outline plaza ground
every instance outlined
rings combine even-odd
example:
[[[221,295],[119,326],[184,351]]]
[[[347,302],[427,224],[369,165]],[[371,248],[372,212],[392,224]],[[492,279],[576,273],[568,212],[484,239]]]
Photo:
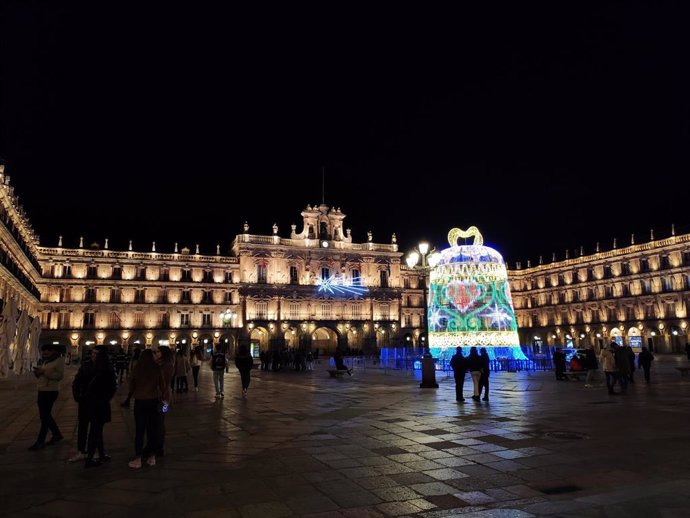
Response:
[[[65,462],[76,446],[76,407],[68,387],[75,368],[69,367],[54,413],[66,440],[38,452],[27,451],[39,428],[32,377],[11,377],[0,382],[0,515],[16,517],[123,517],[128,516],[276,518],[294,516],[333,517],[418,516],[432,518],[452,516],[477,517],[577,516],[598,517],[682,517],[690,515],[689,430],[690,378],[682,378],[675,367],[689,364],[684,356],[658,356],[653,367],[653,385],[645,386],[640,371],[626,396],[608,396],[601,377],[596,388],[585,388],[583,381],[557,382],[553,372],[493,373],[491,402],[456,404],[453,377],[439,376],[440,389],[419,389],[419,379],[403,371],[356,368],[354,377],[328,378],[325,363],[311,373],[254,371],[248,399],[241,399],[239,377],[234,369],[226,377],[225,400],[215,400],[209,367],[202,368],[200,391],[179,395],[167,418],[166,455],[154,466],[135,471],[126,466],[133,455],[133,411],[118,406],[126,389],[121,387],[113,403],[113,422],[105,427],[106,446],[114,460],[101,467],[89,469]]]

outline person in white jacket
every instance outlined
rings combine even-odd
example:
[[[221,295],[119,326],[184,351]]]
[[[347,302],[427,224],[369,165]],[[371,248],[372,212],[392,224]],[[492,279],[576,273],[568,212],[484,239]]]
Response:
[[[59,384],[64,376],[64,369],[65,363],[60,351],[52,345],[45,345],[42,349],[42,360],[39,366],[32,368],[37,380],[38,397],[37,401],[41,423],[41,425],[36,442],[27,449],[32,451],[39,450],[61,441],[63,437],[52,415],[52,408],[58,396]],[[49,429],[51,433],[51,438],[47,443],[45,440]]]
[[[615,360],[614,353],[617,346],[614,341],[606,348],[602,349],[599,360],[606,377],[606,383],[609,394],[615,394],[613,388],[618,378],[618,371]]]

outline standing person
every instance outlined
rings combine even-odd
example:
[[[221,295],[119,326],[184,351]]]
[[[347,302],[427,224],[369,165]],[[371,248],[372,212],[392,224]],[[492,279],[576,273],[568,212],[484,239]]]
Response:
[[[472,346],[470,350],[470,354],[467,358],[467,362],[468,370],[470,371],[473,383],[473,394],[472,399],[476,401],[480,401],[479,388],[479,381],[481,376],[482,362],[476,347]]]
[[[68,459],[68,462],[72,463],[86,460],[88,428],[89,422],[88,414],[86,409],[85,398],[89,384],[91,380],[91,357],[95,356],[93,349],[90,357],[82,361],[79,369],[73,380],[72,387],[72,391],[73,397],[78,406],[78,412],[77,416],[78,420],[77,437],[77,453]]]
[[[646,347],[642,347],[642,349],[638,357],[638,366],[643,369],[644,373],[644,377],[647,384],[650,385],[650,374],[651,364],[654,360],[654,356]]]
[[[201,346],[197,345],[192,352],[190,360],[190,364],[194,383],[194,391],[198,393],[198,378],[201,365],[203,358],[203,350]]]
[[[216,392],[215,398],[224,398],[224,375],[226,368],[226,357],[221,348],[220,344],[216,344],[213,355],[211,359],[211,367],[213,374],[213,379]]]
[[[311,350],[308,350],[306,356],[307,368],[308,369],[306,370],[313,371],[314,356]]]
[[[621,386],[621,394],[626,394],[629,380],[631,375],[629,358],[625,347],[621,346],[616,346],[614,353],[615,364],[618,372],[618,379]]]
[[[556,380],[565,380],[566,360],[565,354],[562,352],[560,347],[556,347],[553,355],[553,359],[555,370]]]
[[[460,402],[464,402],[465,400],[463,393],[465,376],[467,371],[467,363],[466,359],[462,354],[462,347],[456,347],[456,353],[451,357],[450,364],[454,374],[456,394],[456,401]]]
[[[585,381],[585,387],[591,387],[593,379],[595,374],[598,369],[598,364],[596,356],[593,347],[590,346],[585,353],[585,368],[587,369],[587,373]]]
[[[37,388],[38,392],[37,401],[41,425],[36,442],[27,449],[33,451],[43,449],[47,445],[51,445],[61,441],[63,437],[52,415],[52,408],[58,396],[59,382],[63,379],[65,362],[57,348],[52,345],[45,345],[42,349],[42,359],[39,366],[33,368],[33,372],[37,379]],[[49,429],[51,433],[51,439],[46,443],[46,437]]]
[[[153,350],[147,349],[142,352],[130,379],[130,390],[135,400],[134,408],[135,428],[135,458],[127,464],[134,469],[140,469],[144,460],[151,466],[155,466],[156,462],[155,455],[158,449],[159,433],[158,426],[160,421],[158,407],[166,388],[162,371],[154,358]],[[146,444],[144,447],[144,437],[146,437]]]
[[[250,384],[251,372],[253,365],[253,359],[245,345],[239,347],[238,353],[235,359],[235,365],[239,372],[241,377],[241,381],[243,397],[247,396],[248,388]]]
[[[155,355],[155,362],[159,365],[163,379],[164,388],[160,399],[168,403],[172,402],[173,387],[172,386],[175,370],[175,357],[172,351],[169,347],[159,347]],[[158,425],[159,437],[155,454],[160,457],[164,457],[164,450],[166,430],[165,423],[165,413],[158,412]]]
[[[115,357],[115,364],[117,373],[118,383],[122,384],[124,375],[127,369],[128,361],[127,355],[121,346],[119,350]]]
[[[616,346],[615,342],[611,342],[608,347],[602,349],[599,360],[605,373],[607,389],[609,394],[616,394],[614,387],[618,377],[614,353]]]
[[[624,348],[628,360],[629,366],[629,376],[628,378],[630,382],[634,384],[635,359],[635,353],[629,345],[625,345]]]
[[[488,401],[489,387],[490,365],[490,358],[486,349],[487,348],[481,348],[480,353],[480,357],[482,365],[482,370],[479,382],[479,395],[481,396],[482,392],[482,388],[484,388],[484,397],[482,398],[484,401]]]
[[[187,373],[190,369],[189,364],[187,357],[184,352],[180,348],[177,352],[175,360],[175,377],[177,385],[176,386],[176,392],[179,393],[186,392],[188,389],[187,378]]]
[[[88,417],[89,430],[87,452],[85,467],[94,467],[111,458],[105,452],[103,437],[103,429],[105,424],[111,420],[111,413],[110,402],[117,388],[116,375],[110,362],[107,350],[101,346],[93,347],[90,371],[87,375],[90,379],[84,395],[82,403]],[[97,448],[99,455],[98,461],[94,460],[94,455]]]

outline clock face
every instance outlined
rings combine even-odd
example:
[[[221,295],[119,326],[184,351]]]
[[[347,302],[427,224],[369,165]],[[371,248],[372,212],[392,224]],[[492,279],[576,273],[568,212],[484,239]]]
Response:
[[[325,240],[321,242],[321,246],[324,248],[328,248],[329,246],[329,245],[328,241],[325,241]]]

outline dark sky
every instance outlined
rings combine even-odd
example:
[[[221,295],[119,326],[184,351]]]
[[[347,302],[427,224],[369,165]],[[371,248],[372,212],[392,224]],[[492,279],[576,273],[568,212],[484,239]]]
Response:
[[[88,243],[109,238],[111,248],[124,249],[131,237],[137,250],[148,250],[155,239],[158,251],[171,251],[174,241],[213,254],[217,242],[225,253],[246,218],[253,233],[268,234],[275,221],[284,237],[304,206],[321,202],[321,166],[326,168],[326,203],[343,208],[356,241],[364,241],[370,228],[377,242],[387,242],[396,231],[403,251],[424,237],[442,247],[449,228],[476,225],[510,263],[579,247],[591,252],[598,240],[607,249],[615,236],[622,247],[635,231],[640,242],[654,226],[657,238],[667,236],[673,221],[678,231],[690,232],[688,153],[690,91],[688,11],[684,6],[641,6],[557,7],[503,8],[494,3],[485,11],[372,11],[299,9],[250,11],[191,3],[178,10],[163,3],[5,1],[0,12],[0,154],[43,245],[55,245],[61,233],[67,246],[76,246],[81,234]]]

